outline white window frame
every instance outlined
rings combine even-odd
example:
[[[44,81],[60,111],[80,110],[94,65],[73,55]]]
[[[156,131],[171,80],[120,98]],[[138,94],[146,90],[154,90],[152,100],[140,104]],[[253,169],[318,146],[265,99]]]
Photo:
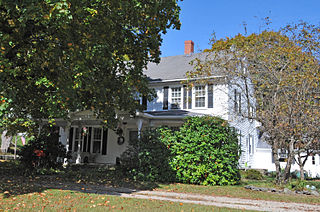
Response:
[[[99,128],[97,127],[92,127],[91,138],[91,144],[92,148],[90,150],[91,153],[100,154],[102,154],[102,150],[103,136],[103,130],[100,126]],[[94,142],[100,142],[100,147],[99,152],[95,152],[93,151],[94,149],[93,150],[94,146]],[[94,134],[94,133],[96,129],[99,129],[100,131],[100,139],[95,139]]]
[[[234,112],[237,114],[241,114],[242,110],[242,104],[241,106],[242,99],[241,101],[242,97],[241,92],[237,91],[239,90],[234,90],[234,100],[233,98],[234,104]]]
[[[193,108],[197,109],[202,108],[206,108],[207,106],[207,97],[208,99],[207,85],[197,85],[192,89],[194,89],[193,96]],[[197,104],[196,102],[197,98],[204,98],[204,106],[196,106]],[[204,88],[204,92],[203,95],[197,96],[197,87],[202,87]]]
[[[253,135],[249,134],[249,143],[248,141],[249,147],[248,145],[249,150],[249,154],[252,155],[253,155],[254,151],[254,139]]]
[[[89,131],[89,127],[91,127],[92,128],[91,137],[90,152],[88,152],[86,153],[102,154],[103,133],[103,130],[101,126],[89,126],[85,126]],[[78,126],[72,126],[71,129],[72,127],[74,131],[73,132],[72,152],[76,152],[75,153],[79,150],[75,151],[76,144],[76,140],[79,140],[78,141],[78,147],[80,144],[80,152],[84,152],[83,149],[84,145],[83,144],[85,136],[82,135],[82,128],[81,128]],[[95,140],[97,141],[98,139],[94,139],[94,128],[101,129],[100,147],[100,151],[99,153],[95,153],[93,152],[94,142]],[[78,136],[80,136],[76,139],[76,132],[78,128]],[[87,138],[88,140],[88,137]]]
[[[253,106],[250,105],[249,107],[249,111],[248,115],[249,117],[248,118],[250,122],[253,122],[254,110]]]
[[[170,88],[171,92],[170,100],[171,100],[170,104],[170,108],[173,109],[181,109],[182,107],[182,102],[183,96],[182,87],[180,86],[175,86],[177,87],[172,87]],[[177,102],[173,100],[178,100],[179,98],[179,102],[177,104],[177,108],[171,108],[173,107],[171,106]],[[179,94],[180,92],[180,96],[174,96],[174,94]],[[178,89],[175,91],[173,90]]]

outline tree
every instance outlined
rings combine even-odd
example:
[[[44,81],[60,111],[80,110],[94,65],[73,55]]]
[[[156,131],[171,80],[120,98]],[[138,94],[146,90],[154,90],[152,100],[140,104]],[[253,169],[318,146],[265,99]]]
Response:
[[[223,73],[226,77],[226,81],[230,86],[234,86],[241,90],[246,102],[247,110],[241,114],[242,116],[255,119],[262,125],[260,129],[266,134],[267,141],[272,147],[272,152],[275,163],[277,174],[277,182],[279,183],[287,181],[290,175],[291,164],[296,154],[300,151],[306,152],[319,142],[319,124],[320,117],[319,102],[314,98],[319,94],[320,88],[319,79],[320,75],[319,62],[317,55],[319,48],[319,28],[311,27],[313,33],[305,33],[305,35],[297,35],[297,32],[303,32],[306,28],[302,25],[311,26],[302,22],[300,25],[296,25],[291,28],[287,26],[286,30],[277,31],[264,31],[259,34],[252,34],[248,36],[238,35],[233,38],[229,38],[218,40],[213,39],[212,48],[206,51],[207,56],[207,60],[203,62],[199,60],[193,61],[197,71],[190,73],[190,77],[210,76],[213,71],[218,71]],[[287,155],[286,166],[281,176],[281,170],[278,153],[283,150]],[[255,112],[248,112],[253,108]]]
[[[159,47],[162,41],[161,34],[165,34],[168,28],[180,28],[178,0],[150,1],[135,0],[131,1],[123,0],[110,0],[106,1],[96,0],[62,0],[20,1],[2,0],[0,4],[0,80],[1,114],[2,125],[10,130],[30,131],[44,119],[65,118],[70,118],[70,112],[81,110],[92,110],[96,116],[109,126],[114,126],[116,121],[115,115],[118,110],[134,113],[139,106],[136,100],[139,96],[147,96],[150,100],[153,96],[152,92],[147,86],[147,80],[142,71],[148,62],[159,62]]]

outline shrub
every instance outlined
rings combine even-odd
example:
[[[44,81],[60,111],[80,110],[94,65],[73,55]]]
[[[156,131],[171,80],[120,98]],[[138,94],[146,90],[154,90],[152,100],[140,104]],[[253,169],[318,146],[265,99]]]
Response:
[[[254,169],[250,169],[244,172],[244,177],[247,179],[257,180],[261,180],[263,179],[263,175],[257,170]]]
[[[173,155],[171,159],[170,164],[176,172],[176,177],[178,181],[185,183],[208,185],[230,185],[237,184],[240,180],[240,176],[238,166],[238,162],[240,155],[240,148],[239,150],[237,135],[234,130],[230,127],[226,121],[220,118],[208,116],[203,117],[188,117],[179,131],[174,131],[163,129],[161,131],[162,135],[161,139],[168,147]]]
[[[65,147],[58,141],[59,135],[51,129],[44,128],[39,136],[35,137],[31,140],[26,145],[22,147],[20,155],[21,165],[28,170],[35,171],[39,173],[49,172],[53,172],[53,169],[58,169],[62,168],[63,162],[63,158],[67,158]]]
[[[139,180],[167,182],[173,181],[193,184],[212,185],[230,185],[237,184],[240,179],[238,164],[240,150],[238,144],[237,135],[225,120],[219,118],[209,117],[188,117],[180,129],[176,131],[171,130],[167,128],[161,128],[144,132],[142,138],[134,141],[130,141],[128,150],[123,153],[120,160],[121,165],[120,168],[128,177]]]
[[[302,181],[298,179],[299,180],[291,181],[289,184],[289,188],[294,190],[297,191],[303,191],[305,189],[306,183],[305,181]]]
[[[149,129],[143,133],[141,139],[136,139],[132,141],[129,141],[129,146],[127,150],[121,155],[120,160],[120,167],[118,167],[121,171],[129,177],[135,180],[166,182],[170,182],[174,181],[175,173],[171,168],[169,164],[169,158],[171,157],[171,153],[167,148],[164,143],[162,143],[160,139],[159,129]]]

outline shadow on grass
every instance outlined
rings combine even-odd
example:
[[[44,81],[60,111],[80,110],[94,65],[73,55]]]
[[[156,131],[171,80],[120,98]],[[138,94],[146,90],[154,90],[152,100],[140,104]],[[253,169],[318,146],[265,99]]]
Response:
[[[5,198],[16,195],[20,195],[37,192],[42,192],[47,189],[56,189],[69,190],[87,193],[107,194],[114,195],[119,195],[122,193],[131,193],[140,190],[152,190],[159,187],[159,184],[152,182],[145,182],[133,181],[127,178],[115,169],[91,167],[87,166],[72,166],[61,171],[60,172],[48,175],[27,175],[25,170],[20,166],[18,162],[12,162],[2,161],[0,164],[0,194],[3,193],[3,197]]]

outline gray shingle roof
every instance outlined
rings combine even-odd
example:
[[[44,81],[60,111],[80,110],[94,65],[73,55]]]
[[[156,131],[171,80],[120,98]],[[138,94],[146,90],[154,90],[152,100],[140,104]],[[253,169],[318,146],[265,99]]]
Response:
[[[144,72],[151,81],[176,80],[174,79],[186,79],[186,72],[193,70],[193,66],[190,65],[190,62],[196,58],[198,58],[202,60],[204,60],[207,54],[203,53],[193,53],[195,54],[187,55],[181,55],[166,57],[161,58],[161,60],[159,64],[151,63],[148,64],[147,69],[148,70],[144,70]]]
[[[192,116],[202,116],[206,114],[196,113],[184,110],[169,110],[167,111],[149,111],[144,113],[146,113],[157,117],[166,116],[179,116],[183,117]]]

